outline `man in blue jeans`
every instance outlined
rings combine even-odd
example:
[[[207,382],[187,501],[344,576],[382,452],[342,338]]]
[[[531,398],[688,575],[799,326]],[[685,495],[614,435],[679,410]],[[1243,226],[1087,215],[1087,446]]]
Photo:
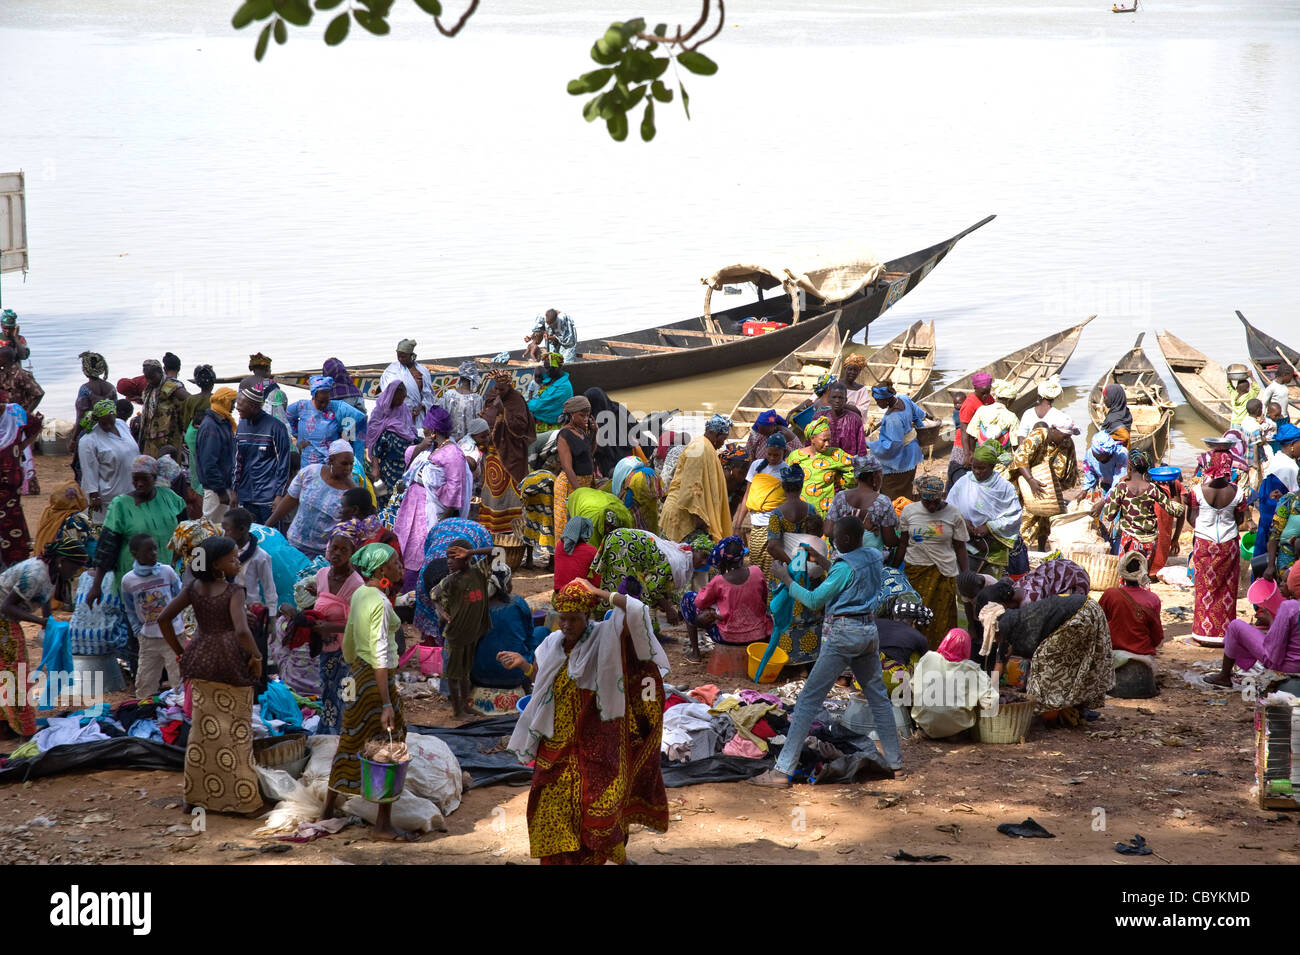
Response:
[[[878,733],[886,764],[892,771],[902,767],[902,755],[891,705],[884,686],[879,653],[879,638],[873,614],[882,581],[883,557],[878,549],[862,546],[864,526],[855,516],[837,520],[833,539],[839,555],[825,579],[813,592],[793,582],[784,565],[774,564],[773,573],[789,587],[795,600],[812,609],[826,608],[821,650],[795,706],[785,743],[774,768],[749,781],[757,785],[784,788],[789,786],[811,725],[821,715],[824,699],[846,667],[851,668],[868,702]]]

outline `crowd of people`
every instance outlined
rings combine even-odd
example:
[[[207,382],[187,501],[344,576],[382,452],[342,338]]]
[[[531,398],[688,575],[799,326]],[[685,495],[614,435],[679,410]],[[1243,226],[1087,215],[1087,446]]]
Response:
[[[935,737],[968,731],[990,692],[1022,692],[1050,719],[1077,723],[1110,694],[1151,695],[1162,608],[1147,583],[1177,552],[1184,522],[1193,528],[1194,634],[1224,646],[1223,682],[1258,660],[1278,672],[1300,671],[1295,596],[1299,436],[1282,388],[1264,411],[1251,389],[1242,391],[1241,418],[1183,483],[1134,446],[1123,388],[1107,389],[1105,423],[1077,459],[1078,427],[1057,407],[1059,380],[1042,382],[1034,405],[1017,417],[1012,385],[978,373],[953,414],[959,432],[946,477],[919,472],[925,410],[887,383],[859,386],[860,359],[848,358],[843,379],[822,378],[802,406],[763,411],[744,442],[728,442],[732,422],[715,413],[695,436],[666,429],[659,415],[640,420],[598,387],[576,394],[566,367],[577,358],[573,320],[550,309],[525,340],[537,369],[522,381],[504,360],[463,363],[448,386],[415,360],[416,341],[401,340],[369,403],[342,361],[328,358],[303,399],[291,401],[260,352],[237,388],[220,387],[211,366],[199,364],[185,383],[176,354],[144,360],[140,375],[111,383],[103,356],[82,352],[71,479],[54,488],[34,539],[28,533],[19,495],[36,492],[30,447],[41,430],[41,388],[20,365],[16,344],[0,342],[0,559],[1,666],[27,663],[20,622],[44,624],[53,595],[71,606],[74,643],[128,660],[138,695],[181,686],[192,721],[184,799],[214,811],[255,812],[261,807],[251,755],[253,705],[271,678],[320,701],[320,731],[341,736],[330,792],[359,793],[359,754],[370,739],[405,734],[397,677],[411,625],[420,644],[434,652],[457,718],[510,709],[531,692],[510,747],[535,768],[528,820],[534,855],[548,862],[622,861],[630,824],[663,830],[668,818],[657,753],[663,704],[626,688],[652,686],[662,702],[668,624],[685,623],[685,658],[699,660],[713,647],[772,644],[791,668],[810,668],[777,764],[756,782],[787,786],[823,700],[846,675],[860,688],[878,726],[893,724],[892,694],[901,684],[960,669],[978,675],[978,697],[913,707],[919,726]],[[1052,521],[1036,503],[1049,491],[1092,515],[1122,580],[1093,600],[1087,571],[1049,548]],[[493,545],[522,545],[527,565],[553,574],[554,632],[513,591],[511,569]],[[1252,574],[1275,585],[1254,625],[1236,620],[1242,526],[1252,503],[1259,508]],[[32,708],[13,704],[4,713],[12,733],[32,735]],[[903,765],[896,735],[881,735],[887,768]],[[403,837],[381,810],[377,832]],[[242,740],[233,762],[217,752],[232,739]]]

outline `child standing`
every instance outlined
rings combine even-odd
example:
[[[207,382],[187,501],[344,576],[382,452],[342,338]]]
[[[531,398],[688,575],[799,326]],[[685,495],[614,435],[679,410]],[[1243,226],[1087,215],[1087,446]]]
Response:
[[[221,522],[224,535],[232,539],[237,544],[240,569],[234,582],[246,590],[246,600],[250,603],[261,603],[273,615],[279,612],[278,597],[270,555],[260,547],[257,540],[251,536],[252,513],[241,507],[233,507],[226,512]]]
[[[472,549],[469,541],[462,538],[454,541],[447,548],[448,576],[432,589],[429,596],[445,621],[444,638],[448,656],[443,675],[449,685],[455,718],[462,719],[474,715],[469,706],[471,668],[479,639],[491,629],[488,601],[488,564],[481,560],[471,565],[470,557],[491,555],[491,547]]]
[[[157,542],[150,534],[143,533],[132,536],[128,546],[134,560],[133,568],[122,577],[121,596],[132,632],[138,642],[139,649],[135,684],[137,697],[142,698],[153,697],[160,689],[160,679],[164,666],[173,688],[181,684],[178,657],[165,642],[159,624],[163,609],[181,592],[181,581],[172,566],[157,563]],[[178,620],[172,622],[179,632],[184,630],[183,623]]]

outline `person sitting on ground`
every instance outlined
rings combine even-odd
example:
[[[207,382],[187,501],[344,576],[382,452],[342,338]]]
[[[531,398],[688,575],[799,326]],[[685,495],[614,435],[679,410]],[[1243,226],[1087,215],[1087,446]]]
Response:
[[[911,702],[911,717],[927,738],[944,739],[974,728],[979,717],[981,707],[992,709],[997,704],[998,688],[977,662],[971,658],[971,634],[963,629],[955,628],[948,631],[936,650],[928,651],[917,663],[908,691]]]
[[[788,788],[813,721],[821,714],[825,697],[847,666],[852,669],[867,700],[876,727],[893,727],[894,714],[882,678],[878,632],[872,615],[880,589],[883,560],[879,550],[862,547],[863,524],[852,515],[838,520],[835,530],[836,558],[825,580],[813,592],[793,582],[785,566],[774,565],[774,574],[789,587],[796,600],[815,609],[827,608],[821,650],[796,704],[784,744],[773,769],[749,781],[757,785]],[[898,733],[882,732],[879,741],[889,776],[903,765]]]
[[[1147,561],[1141,553],[1129,552],[1120,557],[1120,585],[1106,590],[1097,601],[1107,618],[1116,670],[1116,683],[1111,695],[1122,698],[1149,698],[1158,695],[1153,666],[1155,653],[1164,639],[1160,598],[1147,588]]]
[[[134,562],[132,570],[125,575],[121,584],[121,598],[132,632],[138,643],[138,659],[135,682],[135,695],[141,699],[150,698],[159,691],[161,677],[164,667],[172,687],[180,686],[180,669],[178,657],[165,642],[159,623],[162,611],[182,590],[181,580],[171,566],[159,563],[157,543],[149,534],[139,533],[130,538],[129,546]],[[184,622],[173,621],[173,628],[178,634],[184,631]]]
[[[768,609],[768,589],[762,570],[756,566],[745,566],[744,557],[747,552],[740,537],[732,536],[718,542],[710,556],[710,565],[719,572],[697,593],[687,593],[683,599],[683,610],[687,609],[688,601],[694,611],[692,620],[685,612],[690,640],[690,657],[699,658],[698,627],[716,628],[716,642],[739,645],[768,640],[771,635],[773,621]]]
[[[1243,672],[1250,670],[1259,661],[1267,670],[1286,675],[1300,675],[1300,604],[1291,588],[1300,587],[1296,574],[1290,574],[1286,583],[1292,599],[1284,599],[1280,591],[1255,608],[1255,621],[1254,625],[1237,618],[1228,624],[1225,634],[1224,655],[1220,672],[1204,677],[1206,683],[1232,688],[1232,674],[1234,665]]]
[[[448,546],[446,559],[449,575],[433,588],[430,596],[444,621],[443,635],[449,652],[443,675],[449,685],[454,718],[465,719],[474,715],[469,703],[471,689],[470,676],[476,645],[491,626],[488,602],[489,563],[481,560],[471,564],[470,557],[491,557],[492,547],[472,548],[470,540],[458,539]]]
[[[474,689],[498,690],[516,690],[526,685],[527,677],[523,670],[504,665],[501,661],[503,654],[514,654],[529,664],[534,663],[537,648],[551,632],[545,627],[534,627],[532,609],[521,596],[512,593],[512,575],[508,568],[493,569],[489,583],[490,598],[489,607],[491,628],[479,639],[474,655],[469,681]]]

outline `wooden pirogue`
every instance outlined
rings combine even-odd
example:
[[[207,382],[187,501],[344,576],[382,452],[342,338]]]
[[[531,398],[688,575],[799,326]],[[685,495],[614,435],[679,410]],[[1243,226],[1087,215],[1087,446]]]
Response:
[[[1279,367],[1288,369],[1298,376],[1288,388],[1289,400],[1292,405],[1300,406],[1300,353],[1277,340],[1248,322],[1240,310],[1235,313],[1245,328],[1250,359],[1262,383],[1267,384],[1273,380]]]
[[[1013,381],[1017,387],[1016,397],[1007,403],[1010,410],[1019,416],[1037,401],[1037,386],[1045,380],[1060,373],[1074,352],[1083,330],[1096,316],[1092,315],[1078,324],[1054,333],[971,372],[954,383],[921,398],[917,402],[938,421],[938,425],[918,429],[918,440],[933,453],[942,453],[953,446],[954,432],[955,393],[970,394],[973,390],[972,380],[975,373],[984,372],[995,378]]]
[[[1157,336],[1158,343],[1176,383],[1187,401],[1200,416],[1222,433],[1229,429],[1232,410],[1232,401],[1227,385],[1226,373],[1223,367],[1192,346],[1168,331],[1161,331]]]
[[[1100,430],[1106,414],[1103,393],[1110,384],[1118,384],[1124,389],[1133,421],[1130,431],[1129,449],[1149,452],[1154,463],[1160,463],[1168,450],[1174,408],[1166,388],[1155,367],[1145,354],[1142,345],[1144,333],[1140,333],[1133,347],[1101,377],[1090,393],[1089,402],[1090,415],[1094,425]]]
[[[828,327],[798,350],[784,357],[759,377],[732,410],[730,440],[746,441],[759,414],[771,408],[783,415],[812,395],[812,389],[819,377],[827,373],[838,375],[842,362],[842,350],[847,337],[841,333],[838,314],[832,318]]]
[[[825,330],[838,315],[841,334],[851,335],[861,331],[919,284],[959,241],[996,217],[989,216],[945,241],[885,263],[876,280],[838,304],[827,304],[808,294],[798,322],[793,322],[794,304],[788,293],[671,324],[578,342],[579,361],[565,366],[577,394],[594,386],[613,391],[632,382],[641,385],[697,375],[737,366],[775,360],[792,353]],[[433,373],[435,390],[439,393],[457,382],[456,370],[462,362],[474,360],[482,370],[488,368],[493,356],[481,353],[420,362]],[[392,359],[368,364],[345,363],[357,385],[367,397],[375,397],[379,376]],[[318,369],[274,373],[278,383],[304,388]],[[508,367],[521,380],[530,375],[534,364],[524,360],[522,350],[510,351]],[[742,323],[749,320],[784,322],[786,326],[758,335],[743,335]],[[243,374],[219,379],[223,382],[239,381]]]

